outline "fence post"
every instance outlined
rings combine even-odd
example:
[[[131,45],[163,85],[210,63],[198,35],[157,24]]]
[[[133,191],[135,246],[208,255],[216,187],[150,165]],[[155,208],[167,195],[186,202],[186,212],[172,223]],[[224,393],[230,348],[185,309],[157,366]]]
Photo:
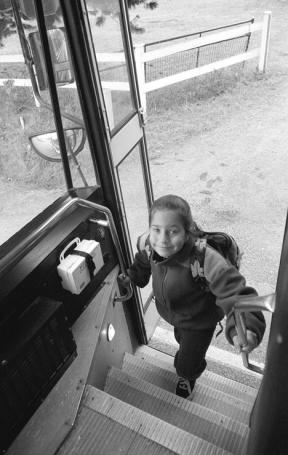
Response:
[[[271,11],[265,11],[263,21],[262,37],[261,38],[260,53],[259,57],[258,70],[263,73],[266,71],[268,54],[269,43],[270,39],[271,19]]]
[[[145,64],[143,60],[143,58],[145,51],[144,44],[135,44],[134,47],[134,52],[136,69],[139,91],[141,108],[142,106],[144,113],[146,113],[147,105],[146,101],[145,82]]]

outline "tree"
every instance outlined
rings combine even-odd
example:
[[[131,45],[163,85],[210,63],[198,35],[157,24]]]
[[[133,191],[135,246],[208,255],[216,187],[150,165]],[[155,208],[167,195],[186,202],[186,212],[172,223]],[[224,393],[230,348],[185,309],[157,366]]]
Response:
[[[119,14],[119,8],[118,1],[114,0],[109,3],[109,8],[107,8],[107,1],[97,1],[97,8],[95,8],[95,2],[92,0],[87,0],[87,5],[89,13],[95,16],[95,24],[98,26],[103,25],[107,16],[117,17]],[[158,2],[153,0],[127,0],[128,8],[130,9],[139,5],[142,5],[146,8],[153,9],[158,6]],[[132,32],[138,33],[142,33],[146,30],[144,28],[139,26],[138,23],[139,15],[137,15],[132,19],[130,21],[130,27]]]
[[[107,1],[103,0],[100,0],[96,2],[92,0],[87,0],[87,8],[90,14],[95,17],[95,25],[100,26],[104,24],[107,16],[117,17],[119,13],[118,1],[114,0]],[[10,0],[0,0],[0,47],[2,47],[4,39],[17,32]],[[24,27],[26,29],[34,28],[32,24],[35,17],[34,2],[31,0],[19,1],[20,5],[25,5],[20,9]],[[44,3],[44,7],[49,9],[52,3],[57,6],[53,9],[53,13],[46,16],[47,27],[52,28],[59,25],[61,18],[61,12],[59,4],[59,0],[50,0],[51,4],[46,0]],[[153,9],[159,5],[156,0],[127,0],[128,8],[130,9],[139,5],[141,5],[146,8]],[[138,33],[145,31],[145,29],[139,26],[138,23],[139,16],[137,15],[130,21],[131,31]]]

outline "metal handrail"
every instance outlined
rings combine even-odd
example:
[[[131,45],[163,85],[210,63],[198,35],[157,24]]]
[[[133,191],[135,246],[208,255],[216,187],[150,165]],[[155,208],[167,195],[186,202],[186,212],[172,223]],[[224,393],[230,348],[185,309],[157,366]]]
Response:
[[[100,211],[105,215],[107,222],[107,227],[109,227],[119,263],[121,272],[124,276],[126,273],[125,265],[120,243],[113,217],[112,212],[106,207],[91,201],[76,197],[70,200],[58,210],[36,229],[32,233],[31,235],[27,237],[5,256],[5,260],[8,264],[10,260],[17,261],[22,255],[25,248],[34,244],[42,233],[44,233],[50,225],[60,220],[61,216],[72,206],[77,204],[84,207]],[[129,287],[126,294],[122,296],[117,296],[116,300],[124,301],[130,299],[132,295],[132,288]]]
[[[246,334],[247,330],[243,313],[247,312],[258,311],[267,311],[273,313],[275,309],[276,294],[274,293],[264,296],[258,296],[252,295],[239,298],[239,299],[235,305],[234,310],[235,327],[236,329],[242,360],[244,367],[258,373],[263,374],[263,369],[257,365],[249,361],[249,355],[245,350],[248,345],[247,335]]]

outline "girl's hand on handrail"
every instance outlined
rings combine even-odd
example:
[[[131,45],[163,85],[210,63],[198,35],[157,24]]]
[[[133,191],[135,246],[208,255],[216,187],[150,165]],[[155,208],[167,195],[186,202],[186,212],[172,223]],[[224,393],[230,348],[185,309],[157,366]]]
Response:
[[[118,284],[123,287],[126,288],[128,288],[130,286],[131,282],[130,277],[127,275],[123,273],[120,273],[118,277]]]
[[[249,353],[253,350],[258,346],[258,342],[257,337],[255,333],[249,330],[247,330],[246,335],[247,341],[247,345],[245,346],[241,346],[239,343],[238,337],[236,334],[233,338],[233,342],[235,347],[239,353],[243,352],[245,353]]]

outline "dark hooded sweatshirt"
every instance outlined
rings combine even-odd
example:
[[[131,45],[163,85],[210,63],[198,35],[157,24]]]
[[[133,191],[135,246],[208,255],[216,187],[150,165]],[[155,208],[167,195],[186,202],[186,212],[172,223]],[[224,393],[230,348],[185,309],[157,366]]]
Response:
[[[228,316],[226,324],[226,336],[229,342],[233,344],[232,338],[235,333],[234,320],[231,316],[231,312],[238,296],[257,294],[256,290],[246,285],[245,279],[234,266],[227,262],[225,258],[213,248],[207,245],[204,264],[204,273],[209,289],[205,290],[193,279],[191,268],[191,259],[195,253],[195,242],[190,238],[180,251],[168,258],[161,258],[151,247],[140,250],[136,253],[134,262],[128,271],[130,278],[137,286],[142,287],[147,285],[152,274],[152,285],[157,309],[161,317],[176,328],[190,329],[205,329],[212,328],[226,315]],[[245,313],[246,327],[257,335],[259,344],[262,339],[265,329],[265,320],[261,312]]]

